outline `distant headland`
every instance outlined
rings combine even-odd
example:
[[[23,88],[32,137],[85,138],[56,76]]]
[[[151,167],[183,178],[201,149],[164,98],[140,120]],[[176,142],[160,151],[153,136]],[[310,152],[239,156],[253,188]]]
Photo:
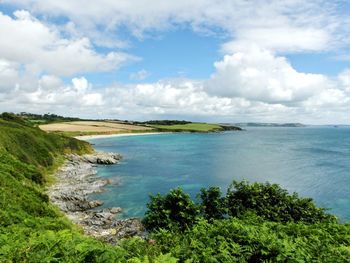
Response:
[[[239,126],[223,124],[198,122],[194,122],[183,120],[154,120],[139,122],[141,121],[136,121],[112,119],[105,119],[101,120],[91,119],[83,119],[72,117],[65,117],[53,114],[46,114],[42,115],[22,112],[22,113],[16,115],[25,120],[31,125],[36,126],[45,131],[50,132],[57,133],[72,137],[92,135],[104,135],[121,134],[142,133],[175,132],[210,132],[233,131],[243,130]]]
[[[252,122],[249,122],[245,123],[237,123],[233,124],[236,125],[240,127],[306,127],[306,125],[301,123],[268,123]]]

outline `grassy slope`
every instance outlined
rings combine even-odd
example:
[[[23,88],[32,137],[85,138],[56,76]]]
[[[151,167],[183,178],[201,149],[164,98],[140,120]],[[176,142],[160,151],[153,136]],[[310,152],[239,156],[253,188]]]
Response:
[[[14,122],[5,121],[0,119],[0,253],[0,262],[107,262],[122,259],[127,255],[126,251],[120,247],[116,248],[85,236],[74,226],[54,207],[48,201],[48,196],[43,192],[48,173],[61,161],[65,152],[73,152],[80,153],[92,151],[89,144],[73,139],[46,133],[38,129]]]
[[[194,132],[210,132],[223,130],[221,126],[217,124],[199,123],[190,123],[188,124],[168,125],[152,125],[150,126],[164,131],[172,131],[179,132],[183,131]]]

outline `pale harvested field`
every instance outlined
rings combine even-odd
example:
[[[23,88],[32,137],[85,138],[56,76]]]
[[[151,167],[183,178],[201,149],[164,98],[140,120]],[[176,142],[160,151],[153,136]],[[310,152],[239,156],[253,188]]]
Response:
[[[87,132],[110,133],[117,133],[135,131],[148,131],[152,130],[152,128],[133,125],[116,123],[112,122],[108,122],[100,121],[102,122],[94,121],[76,121],[72,122],[68,122],[48,124],[43,125],[39,125],[39,128],[45,131],[50,132]]]

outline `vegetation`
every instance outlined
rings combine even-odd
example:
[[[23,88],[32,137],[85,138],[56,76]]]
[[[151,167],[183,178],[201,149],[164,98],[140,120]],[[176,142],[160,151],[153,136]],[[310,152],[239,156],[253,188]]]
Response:
[[[76,121],[80,120],[79,118],[71,117],[65,117],[58,115],[49,113],[41,115],[42,114],[36,114],[24,112],[20,112],[22,113],[17,114],[17,116],[27,121],[32,124],[45,124],[57,122]]]
[[[298,222],[313,223],[335,221],[335,217],[330,215],[325,212],[325,209],[316,207],[316,206],[311,198],[300,198],[297,193],[290,194],[285,190],[281,188],[276,184],[265,183],[267,184],[256,183],[250,184],[245,181],[240,182],[233,182],[228,191],[226,199],[229,215],[233,217],[239,217],[243,215],[247,212],[252,211],[266,220],[280,222]]]
[[[155,125],[174,125],[189,124],[193,122],[182,120],[152,120],[150,121],[143,122],[140,124]]]
[[[196,206],[188,194],[184,193],[182,189],[178,188],[173,190],[168,194],[164,196],[158,195],[154,196],[150,196],[151,200],[147,206],[149,210],[146,213],[143,223],[147,229],[152,230],[162,228],[168,228],[184,230],[192,226],[195,222],[196,218],[198,215],[198,210]]]
[[[315,206],[311,199],[300,198],[296,193],[291,195],[275,184],[248,183],[244,182],[233,182],[227,193],[226,197],[222,197],[219,188],[213,187],[202,189],[199,195],[201,201],[195,204],[181,189],[174,189],[164,196],[158,195],[152,196],[143,223],[153,233],[149,236],[156,242],[155,247],[161,252],[170,254],[182,262],[312,262],[350,262],[350,225],[338,223],[334,216],[327,214],[325,210]]]
[[[270,221],[287,223],[290,222],[316,223],[327,222],[336,222],[336,218],[326,213],[325,209],[316,207],[311,198],[301,198],[295,193],[291,195],[285,190],[276,184],[264,183],[256,183],[250,184],[246,181],[238,182],[234,181],[228,190],[226,197],[222,197],[220,189],[217,187],[203,188],[198,196],[201,200],[200,204],[195,204],[191,199],[189,195],[185,193],[180,189],[174,189],[164,196],[158,195],[150,195],[150,201],[147,206],[148,210],[145,215],[143,223],[147,229],[151,230],[163,228],[185,230],[192,226],[200,216],[210,221],[217,219],[222,219],[230,217],[235,218],[241,218],[253,213],[265,220]]]
[[[291,195],[277,185],[240,182],[234,182],[224,197],[218,187],[203,188],[198,196],[198,200],[192,200],[189,195],[179,189],[174,189],[164,196],[158,195],[152,196],[143,222],[150,232],[146,240],[139,238],[126,239],[113,246],[83,235],[80,229],[69,222],[49,201],[44,191],[52,170],[62,161],[64,152],[82,153],[92,151],[89,144],[70,138],[54,134],[48,134],[34,127],[29,126],[25,121],[10,114],[4,114],[0,120],[0,262],[350,262],[350,224],[339,224],[334,217],[327,214],[325,210],[316,207],[311,199],[300,198],[296,193]]]
[[[165,125],[149,125],[154,128],[155,128],[160,131],[182,132],[212,132],[228,130],[240,130],[240,128],[231,126],[223,126],[218,124],[198,123],[188,123],[186,124]]]

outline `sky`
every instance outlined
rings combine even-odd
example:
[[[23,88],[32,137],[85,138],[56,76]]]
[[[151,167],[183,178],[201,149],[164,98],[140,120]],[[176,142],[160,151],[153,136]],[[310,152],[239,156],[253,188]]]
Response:
[[[141,120],[158,119],[183,119],[195,121],[222,122],[298,122],[310,124],[350,124],[350,2],[343,0],[286,0],[282,1],[266,0],[179,0],[175,1],[151,0],[0,0],[0,111],[18,112],[47,113],[86,118],[99,118]]]

